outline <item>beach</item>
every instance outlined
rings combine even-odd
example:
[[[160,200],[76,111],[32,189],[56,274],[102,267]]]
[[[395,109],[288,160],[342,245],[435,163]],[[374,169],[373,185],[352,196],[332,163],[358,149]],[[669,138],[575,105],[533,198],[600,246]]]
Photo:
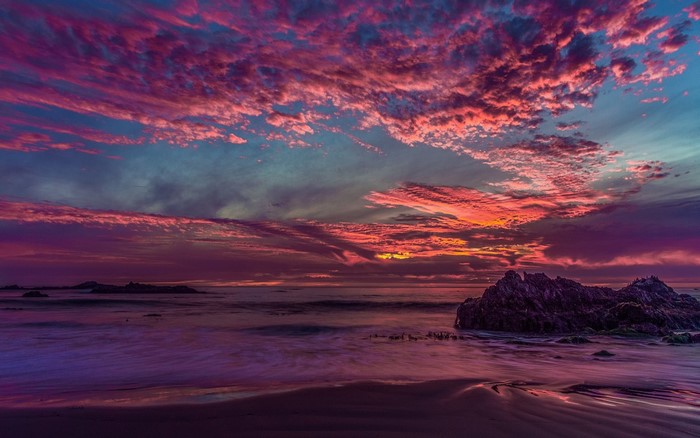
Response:
[[[700,435],[700,417],[699,410],[680,407],[650,410],[653,399],[642,402],[620,398],[613,405],[582,394],[564,394],[510,387],[493,388],[475,381],[461,380],[447,380],[405,385],[392,385],[373,383],[358,383],[340,387],[313,388],[219,403],[130,408],[90,407],[68,407],[48,409],[0,409],[0,429],[6,437],[151,437],[155,436],[184,437],[198,436],[275,437],[371,436],[392,437],[408,436],[571,437],[691,437]]]

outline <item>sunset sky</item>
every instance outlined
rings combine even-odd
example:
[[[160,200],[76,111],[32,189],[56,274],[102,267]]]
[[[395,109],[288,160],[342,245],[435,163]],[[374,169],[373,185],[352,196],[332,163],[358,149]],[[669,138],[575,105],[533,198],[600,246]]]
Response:
[[[52,0],[0,0],[0,284],[69,284],[86,280],[164,282],[217,285],[487,283],[511,269],[560,275],[588,282],[615,283],[655,273],[671,284],[700,282],[700,1],[589,0],[513,1],[412,1]]]

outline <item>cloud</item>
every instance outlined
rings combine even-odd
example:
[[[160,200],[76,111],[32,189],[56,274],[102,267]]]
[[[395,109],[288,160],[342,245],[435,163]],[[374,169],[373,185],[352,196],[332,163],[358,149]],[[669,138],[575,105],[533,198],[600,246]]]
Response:
[[[659,161],[630,161],[626,163],[628,166],[626,170],[632,174],[635,180],[640,181],[645,181],[650,180],[661,179],[671,174],[669,170],[663,162]]]
[[[48,135],[41,133],[31,132],[11,133],[15,135],[4,135],[0,131],[0,149],[23,152],[34,152],[52,150],[62,150],[60,151],[72,150],[93,155],[100,154],[99,150],[90,148],[81,143],[65,142],[55,141]]]
[[[488,193],[465,187],[440,186],[436,187],[412,183],[408,183],[399,187],[383,192],[373,192],[366,196],[366,199],[376,204],[388,207],[407,207],[418,211],[435,215],[446,215],[453,218],[464,227],[510,227],[540,219],[546,216],[552,207],[547,201],[540,201],[535,198],[517,198],[504,194]]]
[[[656,102],[667,103],[669,99],[665,97],[656,96],[656,97],[645,98],[640,100],[641,103],[654,103]]]
[[[33,2],[11,3],[0,19],[0,44],[6,48],[0,56],[0,101],[17,106],[56,109],[139,124],[144,134],[142,141],[164,141],[185,146],[199,142],[239,142],[242,133],[279,140],[291,145],[311,144],[308,137],[323,131],[328,109],[355,119],[359,128],[381,127],[398,140],[408,143],[421,142],[460,149],[459,139],[472,139],[484,134],[537,127],[546,113],[559,115],[579,106],[591,106],[606,78],[613,74],[618,81],[647,83],[682,73],[685,65],[667,56],[685,43],[684,22],[662,31],[670,20],[648,15],[649,2],[633,0],[612,3],[594,0],[571,3],[552,1],[529,3],[517,1],[509,8],[496,1],[449,3],[417,1],[409,9],[400,2],[383,3],[285,2],[267,1],[239,4],[216,0],[199,2],[185,1],[121,3],[113,1],[79,9],[68,2],[40,3]],[[634,72],[629,60],[641,54],[644,71]],[[615,59],[607,65],[605,59],[614,52]],[[663,38],[649,38],[661,30]]]
[[[669,175],[663,162],[655,161],[628,161],[623,168],[616,163],[621,153],[606,149],[601,144],[578,137],[544,136],[539,135],[530,140],[479,152],[471,152],[472,156],[511,175],[509,179],[493,184],[489,191],[457,186],[431,186],[423,184],[408,183],[387,191],[370,193],[365,198],[375,204],[391,208],[402,207],[433,215],[441,222],[450,223],[455,229],[481,227],[486,228],[512,228],[548,218],[570,218],[586,215],[623,200],[640,190],[641,186],[650,181],[663,178]],[[607,187],[601,187],[602,182],[615,178]]]
[[[29,131],[36,130],[44,130],[50,133],[67,136],[83,141],[113,145],[133,145],[143,143],[143,138],[134,138],[123,135],[114,134],[79,124],[75,122],[71,123],[61,123],[32,115],[6,107],[2,107],[2,115],[0,115],[0,122],[4,127],[6,133],[12,133],[12,135],[20,135]]]
[[[240,137],[232,133],[231,135],[230,133],[227,139],[228,143],[235,144],[242,144],[247,143],[247,140]]]
[[[122,266],[161,266],[163,272],[221,275],[230,271],[250,282],[311,278],[321,273],[330,280],[358,278],[462,280],[472,272],[496,272],[508,267],[565,266],[556,260],[579,260],[571,248],[567,254],[550,254],[563,241],[529,229],[571,220],[585,220],[623,204],[646,184],[669,175],[668,165],[657,161],[629,161],[613,147],[583,138],[579,121],[556,123],[560,135],[534,134],[544,122],[581,107],[590,107],[607,84],[645,86],[684,73],[686,66],[677,51],[687,42],[688,22],[650,15],[651,4],[644,0],[434,2],[375,2],[178,0],[79,2],[6,2],[0,24],[0,148],[17,152],[72,151],[89,154],[152,142],[189,146],[207,143],[258,146],[310,147],[342,135],[364,148],[380,153],[374,131],[381,130],[400,142],[454,150],[484,165],[483,181],[468,187],[455,178],[405,178],[417,182],[389,184],[364,192],[374,214],[359,222],[282,221],[262,220],[251,199],[243,199],[228,211],[248,209],[250,221],[88,209],[64,205],[0,200],[0,220],[6,240],[19,232],[33,244],[4,240],[13,267],[21,266],[24,256],[41,260],[44,268],[71,258],[87,263],[114,261],[114,254],[125,254]],[[201,205],[170,194],[177,186],[156,180],[142,204],[154,211],[197,212]],[[293,211],[312,211],[313,186],[302,193],[280,197],[304,205]],[[228,206],[216,194],[208,193],[212,216]],[[597,254],[579,258],[593,264],[610,262]],[[696,2],[685,11],[695,20]],[[617,263],[632,263],[616,254]]]
[[[42,265],[54,258],[74,254],[75,261],[88,259],[102,263],[108,260],[129,270],[140,260],[144,263],[171,266],[182,258],[186,251],[190,264],[182,267],[180,271],[201,274],[212,269],[220,276],[222,262],[236,260],[247,260],[248,273],[236,271],[242,279],[249,279],[249,274],[264,272],[271,280],[277,277],[300,278],[311,272],[329,272],[336,278],[359,276],[394,279],[408,273],[431,275],[462,273],[467,266],[471,269],[490,267],[498,270],[542,252],[544,248],[530,236],[508,233],[498,237],[488,234],[457,230],[448,223],[433,221],[416,224],[348,223],[325,223],[313,221],[282,222],[195,218],[85,209],[42,203],[0,200],[0,235],[10,222],[34,230],[31,235],[39,239],[24,237],[18,240],[14,231],[4,237],[7,248],[22,248],[4,257],[9,264],[31,259],[35,267],[39,257]],[[120,262],[113,258],[114,253],[126,258]],[[219,259],[214,265],[207,266],[214,259]]]
[[[549,262],[560,264],[567,267],[577,267],[585,269],[597,269],[603,267],[638,266],[657,266],[664,265],[687,266],[700,266],[700,252],[695,251],[677,250],[669,250],[665,251],[652,251],[630,255],[621,255],[605,261],[591,260],[583,260],[571,258],[554,259]]]
[[[610,68],[613,75],[616,79],[618,83],[625,84],[632,82],[634,78],[633,70],[634,70],[637,64],[631,57],[624,56],[626,57],[621,57],[613,58],[610,63]]]
[[[196,225],[213,224],[212,220],[181,218],[170,216],[126,212],[86,210],[80,208],[68,206],[4,200],[0,199],[0,220],[28,223],[38,222],[60,224],[74,224],[104,226],[137,226],[182,229],[187,226]]]
[[[313,134],[314,130],[306,123],[306,117],[302,113],[292,114],[287,114],[276,111],[273,111],[266,119],[267,123],[278,128],[283,128],[301,135],[308,134]]]
[[[378,199],[407,206],[413,205],[428,214],[387,223],[332,223],[313,221],[246,221],[155,215],[132,212],[118,212],[18,201],[0,200],[0,251],[3,269],[18,273],[26,270],[29,280],[36,281],[36,275],[64,275],[68,272],[100,274],[113,278],[134,277],[174,281],[205,279],[210,283],[223,282],[336,282],[407,281],[462,282],[487,275],[499,275],[505,269],[539,269],[590,272],[592,267],[605,268],[645,266],[696,266],[698,233],[679,232],[679,223],[689,225],[680,216],[693,217],[697,212],[685,205],[662,210],[670,217],[667,223],[643,212],[636,213],[650,222],[629,221],[629,214],[617,209],[609,215],[587,215],[565,221],[553,216],[557,211],[541,200],[506,198],[501,204],[483,193],[458,187],[434,187],[413,185],[394,190]],[[530,222],[490,224],[488,216],[509,218],[509,208],[515,209],[517,215],[530,210],[544,216]],[[659,171],[657,164],[633,164],[631,171],[650,176]],[[443,209],[451,209],[456,216],[443,214]],[[308,276],[325,272],[323,279]],[[481,203],[471,205],[475,198]],[[63,274],[55,273],[61,267]]]
[[[116,211],[84,209],[68,206],[18,201],[0,200],[0,221],[10,221],[23,224],[77,225],[86,228],[129,231],[137,234],[156,233],[149,237],[149,241],[157,241],[173,233],[172,240],[184,239],[199,242],[205,242],[209,245],[221,245],[230,249],[238,248],[246,253],[266,252],[271,253],[304,253],[344,262],[351,258],[371,261],[374,257],[373,251],[355,243],[364,244],[368,237],[361,238],[362,228],[356,228],[354,239],[343,239],[341,234],[329,232],[330,228],[311,221],[276,222],[268,221],[244,221],[228,219],[196,218]],[[373,229],[364,229],[369,237],[373,234]]]
[[[688,42],[688,36],[684,33],[691,27],[691,22],[687,20],[661,32],[656,37],[664,39],[659,45],[660,50],[665,53],[672,53],[678,50]]]
[[[687,13],[689,18],[696,21],[700,20],[700,1],[695,1],[695,2],[683,10],[683,11]]]
[[[582,123],[581,121],[577,121],[573,122],[558,122],[556,125],[556,129],[560,131],[566,131],[575,130],[579,129]]]

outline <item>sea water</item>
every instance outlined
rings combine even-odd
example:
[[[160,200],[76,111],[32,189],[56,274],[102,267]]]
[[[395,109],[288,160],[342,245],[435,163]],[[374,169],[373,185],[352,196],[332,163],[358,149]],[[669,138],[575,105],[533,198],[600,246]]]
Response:
[[[654,337],[632,338],[589,336],[592,343],[575,345],[557,343],[558,336],[532,336],[453,329],[456,308],[465,297],[481,295],[483,288],[398,288],[205,288],[206,294],[184,295],[92,294],[88,291],[68,290],[46,291],[50,298],[21,298],[22,291],[0,291],[0,406],[135,405],[209,402],[310,386],[336,385],[359,381],[405,383],[444,379],[477,379],[495,387],[506,385],[545,391],[586,393],[609,401],[625,398],[700,412],[700,345],[671,346]],[[446,331],[453,335],[441,340],[427,334]],[[602,349],[615,355],[606,357],[592,355]],[[696,290],[676,290],[680,293],[698,294]]]

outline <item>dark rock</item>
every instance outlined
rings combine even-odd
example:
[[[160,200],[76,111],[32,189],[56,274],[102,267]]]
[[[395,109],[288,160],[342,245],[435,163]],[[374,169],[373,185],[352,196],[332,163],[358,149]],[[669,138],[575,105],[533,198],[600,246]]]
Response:
[[[534,343],[525,341],[515,339],[517,340],[508,340],[507,339],[506,344],[515,345],[521,345],[526,346],[537,345]]]
[[[145,284],[131,282],[124,286],[100,285],[92,289],[91,293],[102,294],[118,294],[122,293],[145,294],[199,294],[203,293],[187,286],[177,285],[179,286],[160,286]]]
[[[622,327],[617,327],[613,329],[609,330],[602,330],[596,333],[605,335],[626,337],[631,338],[635,338],[648,337],[649,333],[645,332],[641,332],[629,327],[624,326]]]
[[[599,351],[594,353],[591,355],[598,357],[611,357],[616,355],[606,350],[601,350]]]
[[[100,287],[110,287],[110,285],[107,285],[99,283],[95,281],[88,281],[72,286],[68,287],[71,289],[85,289],[83,290],[94,289]]]
[[[12,284],[14,285],[9,285],[1,287],[0,290],[23,290],[24,288],[16,284]]]
[[[663,337],[662,341],[672,344],[690,344],[695,342],[700,341],[700,335],[692,335],[686,332],[687,333],[672,333],[668,335]]]
[[[441,331],[439,332],[429,332],[426,336],[427,338],[441,341],[444,340],[457,340],[458,336],[451,332]]]
[[[49,295],[43,293],[37,290],[33,290],[23,294],[22,297],[31,298],[40,298],[49,297]]]
[[[162,317],[162,315],[157,313],[151,313],[143,315],[145,317]]]
[[[555,342],[559,343],[568,344],[580,344],[591,343],[591,342],[588,338],[581,336],[569,336],[560,339]]]
[[[603,332],[622,335],[665,335],[679,329],[700,329],[700,302],[686,294],[678,294],[656,277],[638,279],[622,289],[616,290],[606,287],[584,286],[574,281],[559,277],[552,279],[543,274],[524,274],[523,279],[514,271],[509,271],[495,285],[486,289],[482,297],[467,299],[459,306],[455,323],[456,328],[519,332],[552,333],[578,333]]]

